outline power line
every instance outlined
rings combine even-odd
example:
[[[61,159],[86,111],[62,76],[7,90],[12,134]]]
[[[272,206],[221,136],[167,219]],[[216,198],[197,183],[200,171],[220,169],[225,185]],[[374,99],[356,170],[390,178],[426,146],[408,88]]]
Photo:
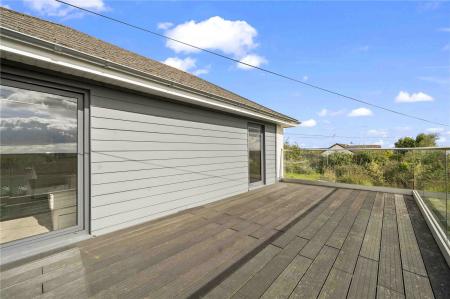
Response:
[[[429,120],[424,118],[394,110],[389,108],[349,96],[342,93],[312,84],[303,81],[280,73],[256,66],[246,63],[234,58],[221,54],[217,52],[202,48],[182,41],[136,25],[93,11],[61,0],[56,0],[56,1],[72,7],[101,17],[124,25],[136,29],[149,33],[153,35],[173,41],[210,54],[250,67],[297,83],[334,95],[379,109],[387,111],[395,114],[429,123],[448,127],[450,125]]]
[[[368,138],[375,139],[398,139],[402,137],[384,136],[350,136],[332,135],[312,134],[293,133],[285,132],[284,135],[287,135],[300,136],[304,138],[351,138],[364,139]]]

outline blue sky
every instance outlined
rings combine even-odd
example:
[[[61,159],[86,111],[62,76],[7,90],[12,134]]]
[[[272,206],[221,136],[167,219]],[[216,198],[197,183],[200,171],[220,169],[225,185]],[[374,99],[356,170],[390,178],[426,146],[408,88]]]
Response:
[[[450,124],[450,2],[215,2],[171,2],[85,0],[73,2],[116,18],[175,37],[253,64],[380,105],[442,123]],[[393,145],[396,137],[413,136],[420,132],[435,132],[440,134],[440,145],[450,145],[450,127],[440,126],[406,118],[350,101],[254,70],[242,69],[232,62],[204,53],[199,53],[145,33],[91,15],[83,14],[49,0],[1,1],[3,6],[67,25],[99,38],[154,59],[179,67],[250,99],[304,121],[303,126],[286,130],[286,136],[291,141],[307,147],[326,147],[335,142],[356,143],[378,143],[388,147]],[[295,135],[295,134],[348,136],[331,138]]]

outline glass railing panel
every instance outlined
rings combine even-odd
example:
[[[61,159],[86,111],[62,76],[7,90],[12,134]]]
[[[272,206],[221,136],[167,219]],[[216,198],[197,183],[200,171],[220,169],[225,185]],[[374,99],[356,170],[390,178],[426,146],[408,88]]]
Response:
[[[292,147],[284,151],[284,178],[353,184],[357,185],[387,187],[415,190],[419,193],[436,220],[447,235],[447,241],[450,237],[450,149],[446,148],[375,149],[304,149]]]
[[[285,161],[284,159],[285,178],[289,178],[322,181],[354,184],[368,186],[379,186],[409,189],[413,189],[414,179],[414,156],[412,151],[408,150],[399,150],[385,149],[381,150],[353,149],[349,150],[321,149],[289,149],[284,152]]]
[[[447,150],[437,149],[427,149],[425,150],[415,150],[415,157],[416,161],[415,166],[415,188],[419,193],[431,212],[433,213],[435,218],[445,233],[449,234],[448,227],[448,173]]]
[[[321,180],[334,182],[334,178],[328,175],[328,171],[325,164],[326,160],[318,151],[312,150],[285,150],[284,153],[284,177],[292,179],[317,180]]]

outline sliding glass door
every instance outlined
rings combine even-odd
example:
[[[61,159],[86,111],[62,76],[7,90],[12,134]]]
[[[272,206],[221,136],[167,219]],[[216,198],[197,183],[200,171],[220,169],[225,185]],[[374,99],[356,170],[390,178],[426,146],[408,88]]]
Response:
[[[262,185],[264,180],[264,158],[264,153],[263,149],[264,143],[264,127],[260,125],[256,124],[248,124],[248,147],[249,169],[249,184],[252,188],[252,186]]]
[[[82,132],[83,116],[83,95],[3,79],[0,86],[1,123],[0,134],[1,186],[0,203],[0,244],[3,246],[31,239],[63,232],[79,230],[83,227],[82,190],[83,156]]]

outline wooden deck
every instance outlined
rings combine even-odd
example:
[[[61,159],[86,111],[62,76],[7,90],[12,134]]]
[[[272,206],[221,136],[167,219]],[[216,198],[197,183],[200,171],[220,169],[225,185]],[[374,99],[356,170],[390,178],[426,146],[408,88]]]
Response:
[[[387,297],[410,298],[450,298],[450,271],[413,200],[407,196],[384,193],[293,184],[279,183],[161,219],[85,241],[51,254],[5,266],[1,273],[1,298],[183,298],[187,297],[200,298],[383,298]]]

